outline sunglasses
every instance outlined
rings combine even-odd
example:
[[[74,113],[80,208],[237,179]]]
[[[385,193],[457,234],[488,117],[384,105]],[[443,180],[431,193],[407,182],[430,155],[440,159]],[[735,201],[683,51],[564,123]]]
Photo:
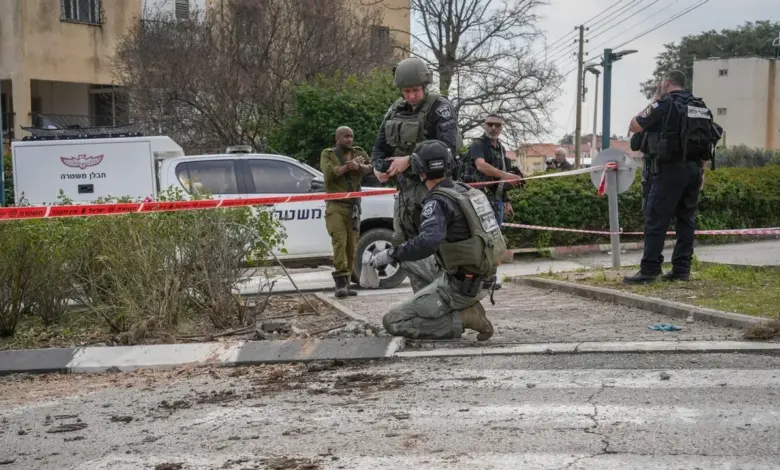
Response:
[[[497,128],[501,128],[502,127],[502,123],[493,123],[489,122],[485,124],[489,127]]]

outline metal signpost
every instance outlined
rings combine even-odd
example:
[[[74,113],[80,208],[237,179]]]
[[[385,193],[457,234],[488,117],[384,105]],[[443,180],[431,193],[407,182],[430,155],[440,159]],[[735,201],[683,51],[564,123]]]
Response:
[[[638,165],[625,151],[613,148],[609,148],[598,153],[592,162],[592,166],[600,166],[613,162],[617,164],[617,170],[606,169],[606,190],[609,207],[609,221],[613,268],[620,268],[620,230],[618,212],[618,194],[628,191],[634,181]],[[591,172],[591,179],[595,187],[599,188],[601,181],[601,172]]]

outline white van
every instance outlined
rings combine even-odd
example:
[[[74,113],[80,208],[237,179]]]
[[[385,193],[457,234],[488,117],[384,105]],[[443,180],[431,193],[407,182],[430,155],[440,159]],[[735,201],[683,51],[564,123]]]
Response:
[[[215,199],[225,199],[301,194],[324,191],[323,173],[304,163],[283,155],[227,152],[223,154],[186,156],[180,146],[166,136],[131,137],[17,141],[12,143],[14,186],[16,201],[24,200],[31,205],[57,204],[60,190],[75,203],[90,203],[100,198],[128,196],[135,200],[155,199],[161,190],[178,187],[184,194],[191,194],[193,187],[211,193]],[[273,207],[275,217],[280,219],[287,235],[283,246],[274,252],[281,259],[311,259],[332,257],[331,241],[325,226],[325,201],[280,203]],[[361,236],[358,243],[353,280],[358,281],[362,262],[374,252],[389,247],[392,230],[394,194],[365,197],[362,202]],[[380,274],[380,288],[391,288],[400,284],[406,275],[399,266],[389,265]]]

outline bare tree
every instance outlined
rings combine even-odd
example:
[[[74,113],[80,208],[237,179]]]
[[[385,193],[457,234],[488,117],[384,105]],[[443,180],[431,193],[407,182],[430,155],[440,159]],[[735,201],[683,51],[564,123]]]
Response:
[[[206,11],[192,10],[187,21],[178,20],[159,10],[150,12],[125,37],[113,57],[117,81],[128,87],[131,113],[135,119],[145,122],[148,129],[170,135],[189,152],[210,152],[222,150],[228,145],[247,144],[264,150],[269,131],[290,112],[292,86],[312,78],[318,73],[329,74],[338,70],[360,74],[390,63],[392,48],[378,46],[372,39],[372,31],[383,21],[379,9],[372,9],[359,16],[345,0],[224,0]]]
[[[436,72],[441,93],[451,98],[459,114],[459,124],[463,133],[479,127],[486,112],[500,112],[504,117],[507,128],[504,133],[511,140],[518,141],[543,134],[548,130],[550,106],[555,98],[562,80],[557,70],[551,65],[529,58],[529,47],[541,34],[536,26],[538,21],[536,10],[545,4],[545,0],[409,0],[413,18],[421,32],[412,35],[414,47],[408,52],[425,60]],[[381,4],[384,0],[361,0],[367,6]]]

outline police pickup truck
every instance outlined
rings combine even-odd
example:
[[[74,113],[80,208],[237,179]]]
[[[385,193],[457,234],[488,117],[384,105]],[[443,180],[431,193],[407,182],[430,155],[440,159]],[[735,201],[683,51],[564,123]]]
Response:
[[[195,189],[210,193],[215,198],[248,198],[324,192],[323,173],[298,160],[281,155],[252,153],[245,148],[230,148],[223,154],[185,155],[181,147],[166,136],[77,139],[25,140],[12,143],[14,187],[17,202],[23,199],[31,205],[56,204],[60,190],[75,203],[88,203],[102,197],[129,196],[135,200],[154,199],[162,189],[176,188],[186,195]],[[272,209],[286,231],[286,241],[274,253],[282,260],[302,260],[332,257],[331,241],[325,225],[325,200],[276,204]],[[353,278],[356,283],[363,263],[373,252],[389,247],[392,231],[394,194],[365,197],[362,202],[362,217]],[[405,274],[398,265],[388,265],[380,273],[380,288],[393,288],[403,281]]]

